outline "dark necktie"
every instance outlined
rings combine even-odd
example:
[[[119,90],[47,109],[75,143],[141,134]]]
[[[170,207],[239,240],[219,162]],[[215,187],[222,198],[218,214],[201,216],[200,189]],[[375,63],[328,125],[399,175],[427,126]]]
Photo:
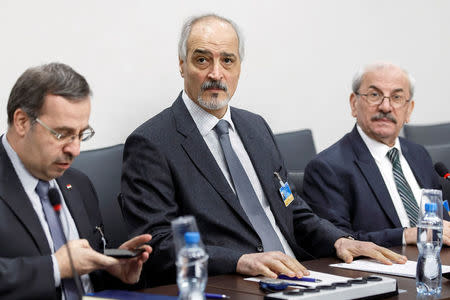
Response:
[[[405,209],[410,222],[410,227],[415,227],[417,223],[418,219],[419,208],[416,201],[413,193],[405,177],[400,163],[398,150],[396,148],[392,148],[387,154],[387,156],[390,160],[392,162],[394,179],[397,187],[397,190],[403,203]]]
[[[35,189],[40,198],[45,216],[49,227],[55,251],[57,250],[66,243],[66,239],[63,230],[60,218],[59,217],[53,208],[48,197],[49,186],[49,182],[39,180],[39,181]],[[79,298],[76,287],[75,282],[73,278],[61,279],[62,285],[62,289],[64,293],[66,300],[78,300]]]
[[[220,120],[214,129],[217,132],[220,142],[232,180],[236,193],[241,205],[250,221],[263,243],[264,251],[280,251],[284,252],[282,245],[263,208],[257,197],[257,196],[245,171],[236,154],[231,145],[229,134],[229,126],[228,122],[224,120]]]

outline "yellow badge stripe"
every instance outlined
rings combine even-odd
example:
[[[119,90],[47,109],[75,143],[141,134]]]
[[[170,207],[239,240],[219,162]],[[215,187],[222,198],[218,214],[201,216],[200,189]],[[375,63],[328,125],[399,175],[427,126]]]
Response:
[[[284,201],[284,203],[286,207],[294,200],[294,197],[291,193]]]

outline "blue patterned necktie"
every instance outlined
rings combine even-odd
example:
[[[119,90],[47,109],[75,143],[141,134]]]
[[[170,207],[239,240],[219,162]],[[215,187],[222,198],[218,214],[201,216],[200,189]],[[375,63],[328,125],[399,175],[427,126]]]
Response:
[[[263,208],[257,197],[257,196],[244,169],[231,145],[229,134],[229,126],[228,122],[224,120],[220,120],[214,129],[217,132],[221,146],[223,151],[237,196],[243,209],[261,240],[262,240],[264,251],[279,251],[284,252],[282,245]]]
[[[40,198],[45,216],[50,230],[51,235],[53,242],[55,252],[62,246],[66,243],[66,239],[63,230],[60,218],[53,208],[51,204],[48,196],[49,186],[49,182],[39,180],[39,181],[35,189]],[[77,291],[75,282],[73,278],[61,279],[62,284],[62,288],[66,300],[78,300],[79,298]]]
[[[390,160],[392,162],[394,179],[397,187],[397,190],[403,203],[406,212],[410,222],[410,227],[415,227],[417,223],[418,219],[419,209],[417,202],[411,189],[405,177],[400,163],[398,150],[396,148],[392,148],[392,149],[388,151],[387,156]]]

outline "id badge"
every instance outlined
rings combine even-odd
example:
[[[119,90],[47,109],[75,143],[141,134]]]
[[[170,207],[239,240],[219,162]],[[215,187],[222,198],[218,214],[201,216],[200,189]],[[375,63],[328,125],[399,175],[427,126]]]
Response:
[[[294,199],[294,197],[292,193],[288,182],[286,182],[280,187],[279,191],[283,201],[286,207],[290,205],[290,204]]]

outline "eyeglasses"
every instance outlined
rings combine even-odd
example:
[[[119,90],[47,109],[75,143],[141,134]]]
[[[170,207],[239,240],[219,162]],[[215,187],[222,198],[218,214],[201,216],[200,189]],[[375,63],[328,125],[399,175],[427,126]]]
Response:
[[[95,132],[92,127],[89,126],[89,127],[78,134],[63,134],[58,132],[51,128],[38,118],[35,118],[36,122],[43,126],[45,128],[59,141],[65,144],[67,144],[71,143],[77,138],[81,141],[86,141],[93,137],[95,133]]]
[[[407,99],[405,95],[404,94],[400,92],[396,92],[392,94],[389,96],[385,96],[381,93],[377,91],[373,90],[369,90],[366,94],[361,94],[357,92],[356,95],[360,96],[364,96],[367,102],[371,105],[378,105],[382,104],[385,98],[388,98],[390,102],[390,105],[395,108],[400,108],[412,99]]]

